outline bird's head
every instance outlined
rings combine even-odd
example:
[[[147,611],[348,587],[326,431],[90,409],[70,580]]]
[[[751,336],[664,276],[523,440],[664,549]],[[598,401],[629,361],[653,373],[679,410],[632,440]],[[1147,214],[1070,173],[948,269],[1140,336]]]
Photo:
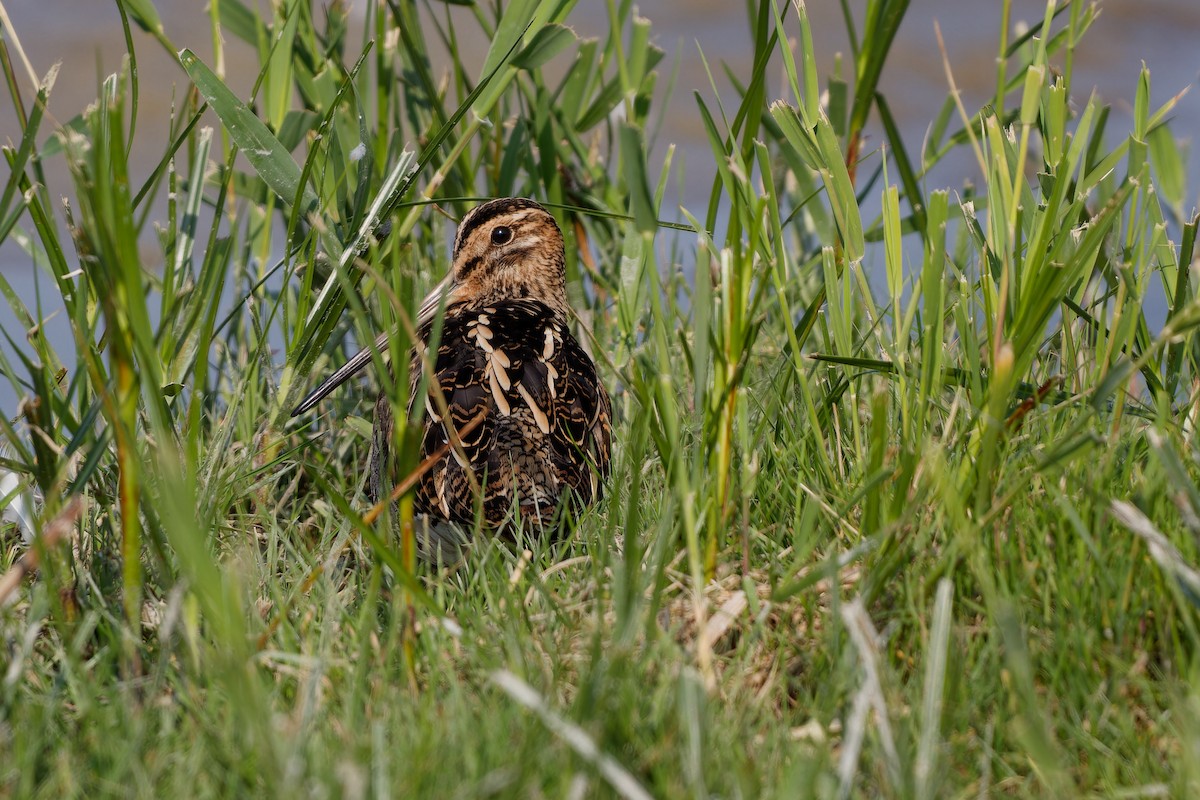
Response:
[[[471,210],[460,222],[455,240],[450,273],[422,302],[416,322],[418,330],[430,322],[442,308],[480,308],[510,300],[526,299],[540,301],[564,319],[568,312],[565,284],[565,257],[563,236],[551,214],[535,201],[518,198],[503,198],[484,203]],[[325,380],[295,408],[293,416],[309,410],[334,389],[369,363],[374,351],[386,351],[388,336],[384,332],[373,345],[364,348]]]
[[[441,304],[480,307],[513,299],[530,299],[543,303],[556,313],[565,317],[567,313],[563,236],[552,215],[535,201],[518,198],[504,198],[490,201],[474,208],[460,222],[454,244],[451,273],[426,299],[421,308],[418,324],[431,320]]]

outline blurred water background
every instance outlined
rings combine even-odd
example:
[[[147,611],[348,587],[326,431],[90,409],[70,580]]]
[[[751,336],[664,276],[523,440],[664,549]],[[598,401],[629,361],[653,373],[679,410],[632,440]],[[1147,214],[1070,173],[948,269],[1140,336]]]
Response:
[[[681,203],[702,219],[715,169],[692,92],[699,92],[711,106],[718,96],[731,108],[737,99],[718,66],[724,61],[735,75],[749,76],[752,51],[745,4],[726,0],[650,0],[639,5],[641,15],[653,21],[654,42],[668,54],[660,68],[660,88],[678,58],[678,76],[669,98],[666,119],[649,160],[652,175],[659,168],[668,143],[676,145],[675,165],[684,177],[681,192],[669,194],[663,217],[677,219],[676,207]],[[1200,74],[1200,2],[1196,0],[1102,0],[1100,16],[1076,53],[1074,84],[1077,103],[1084,103],[1090,86],[1114,107],[1109,130],[1114,134],[1129,130],[1134,93],[1143,61],[1152,73],[1154,107],[1192,85]],[[899,33],[880,86],[899,121],[907,149],[918,154],[926,129],[944,103],[948,87],[935,33],[935,21],[941,28],[950,64],[968,110],[976,108],[993,94],[1001,3],[997,0],[914,0]],[[101,79],[119,68],[126,47],[115,3],[94,0],[7,0],[4,5],[36,72],[41,76],[57,62],[62,66],[49,103],[52,120],[68,121],[97,96]],[[165,148],[170,106],[188,87],[185,74],[149,36],[137,31],[134,38],[141,69],[141,104],[134,155],[142,158],[144,173],[131,176],[138,186]],[[178,46],[192,48],[205,59],[212,52],[207,4],[195,0],[155,0],[168,34]],[[33,310],[41,287],[42,314],[54,313],[53,285],[12,240],[0,245],[0,270]],[[835,54],[849,51],[838,1],[810,0],[807,5],[813,25],[818,61],[825,70],[833,68]],[[252,55],[240,41],[226,41],[227,76],[234,91],[245,98],[257,73]],[[607,3],[586,0],[578,5],[571,21],[582,36],[602,36],[607,28]],[[1200,92],[1192,92],[1180,102],[1171,124],[1176,137],[1190,141],[1200,129]],[[965,157],[949,161],[928,177],[926,186],[956,188],[974,176],[975,164]],[[1041,0],[1014,0],[1013,23],[1039,21],[1045,8]],[[0,106],[0,142],[19,142],[20,129],[7,101]],[[46,325],[52,343],[64,356],[71,352],[69,329],[61,317]],[[47,167],[53,195],[70,196],[69,178],[60,162]],[[0,304],[0,325],[19,343],[24,337],[6,304]],[[0,413],[14,413],[16,399],[7,381],[0,380]],[[1190,207],[1195,205],[1200,175],[1195,157],[1188,160]],[[770,97],[782,97],[779,64],[772,64]],[[875,149],[883,137],[873,120],[865,152]],[[148,265],[159,263],[154,242],[147,241],[144,256]],[[715,93],[702,64],[702,50],[719,83]],[[481,62],[487,43],[463,41]],[[34,93],[28,85],[21,87],[27,103]]]

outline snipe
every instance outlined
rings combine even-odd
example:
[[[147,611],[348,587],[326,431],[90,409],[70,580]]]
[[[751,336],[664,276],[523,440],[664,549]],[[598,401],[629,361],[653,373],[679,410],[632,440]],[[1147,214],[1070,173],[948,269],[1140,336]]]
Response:
[[[610,401],[590,358],[570,331],[565,283],[564,239],[554,219],[539,203],[506,197],[481,204],[461,219],[455,239],[451,274],[422,302],[416,323],[419,342],[412,355],[409,417],[419,401],[424,407],[421,459],[442,453],[415,486],[418,539],[424,557],[451,559],[480,519],[485,530],[512,524],[515,509],[526,526],[553,526],[567,513],[599,500],[610,468]],[[392,478],[388,461],[393,422],[391,403],[382,391],[376,403],[367,493],[374,502],[389,495]],[[303,414],[371,360],[370,346],[359,352],[315,389],[292,413]],[[445,308],[437,352],[426,352],[437,311]],[[424,358],[433,371],[427,394],[416,397]],[[377,350],[386,347],[386,333],[375,342]]]

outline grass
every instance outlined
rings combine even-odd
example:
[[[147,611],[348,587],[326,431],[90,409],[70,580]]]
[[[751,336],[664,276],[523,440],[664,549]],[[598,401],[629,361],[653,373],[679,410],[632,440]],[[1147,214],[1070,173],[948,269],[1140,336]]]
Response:
[[[25,132],[2,150],[10,168],[0,193],[0,231],[39,265],[70,326],[72,352],[55,352],[40,327],[48,311],[26,308],[1,275],[0,290],[23,327],[5,331],[0,370],[24,399],[15,418],[0,421],[5,467],[37,493],[40,536],[26,549],[14,529],[4,534],[0,570],[0,793],[12,796],[234,794],[385,796],[1191,796],[1200,788],[1197,216],[1188,214],[1183,155],[1168,127],[1172,104],[1150,107],[1150,74],[1139,76],[1131,132],[1114,131],[1107,106],[1071,87],[1076,53],[1096,9],[1079,0],[1048,6],[1026,35],[1009,37],[1009,0],[998,15],[995,97],[982,109],[966,109],[952,91],[920,150],[903,141],[877,88],[908,0],[845,3],[851,48],[839,75],[821,76],[803,4],[748,3],[753,72],[723,75],[695,102],[717,167],[707,207],[683,210],[685,233],[662,195],[676,175],[670,149],[663,164],[648,162],[669,66],[628,1],[609,3],[610,32],[581,41],[568,27],[573,1],[452,7],[440,3],[368,2],[362,20],[287,0],[262,13],[238,0],[211,2],[212,64],[193,52],[203,44],[162,28],[151,0],[122,0],[127,66],[87,110],[53,131],[43,104],[54,91],[26,74],[18,30],[0,38],[8,101]],[[582,334],[615,398],[615,475],[603,500],[564,542],[485,542],[461,570],[434,572],[390,525],[364,523],[360,489],[373,387],[340,390],[316,417],[292,421],[287,411],[352,340],[393,329],[393,364],[408,344],[401,322],[447,267],[446,228],[475,198],[517,194],[545,201],[568,237],[568,270]],[[142,83],[182,79],[168,148],[155,163],[130,163]],[[245,40],[260,66],[252,98],[232,94],[221,75],[224,41]],[[966,148],[978,165],[973,184],[928,187],[927,172],[953,151]],[[445,54],[473,29],[491,43],[481,72]],[[178,53],[181,72],[149,77],[136,69],[139,47]],[[61,160],[75,187],[66,209],[48,194],[44,169]],[[374,371],[399,408],[407,381]],[[415,442],[397,432],[400,464],[415,464]],[[718,103],[718,80],[737,88],[736,107]],[[874,118],[885,132],[877,149],[861,135]]]

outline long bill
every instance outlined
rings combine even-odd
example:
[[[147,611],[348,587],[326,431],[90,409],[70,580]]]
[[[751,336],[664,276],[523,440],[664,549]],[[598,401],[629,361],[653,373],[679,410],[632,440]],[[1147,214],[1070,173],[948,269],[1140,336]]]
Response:
[[[388,342],[388,333],[383,333],[378,336],[373,344],[361,349],[344,364],[329,376],[302,400],[291,413],[292,417],[298,416],[310,410],[339,386],[364,368],[371,360],[373,351],[382,352],[386,350]]]
[[[388,333],[383,333],[378,336],[373,344],[363,348],[354,355],[342,366],[329,376],[300,402],[291,413],[292,417],[298,416],[310,410],[342,384],[359,372],[371,361],[373,351],[386,352],[388,343]],[[452,276],[448,276],[430,291],[419,307],[417,322],[418,330],[426,323],[432,319],[443,306],[452,286]]]

